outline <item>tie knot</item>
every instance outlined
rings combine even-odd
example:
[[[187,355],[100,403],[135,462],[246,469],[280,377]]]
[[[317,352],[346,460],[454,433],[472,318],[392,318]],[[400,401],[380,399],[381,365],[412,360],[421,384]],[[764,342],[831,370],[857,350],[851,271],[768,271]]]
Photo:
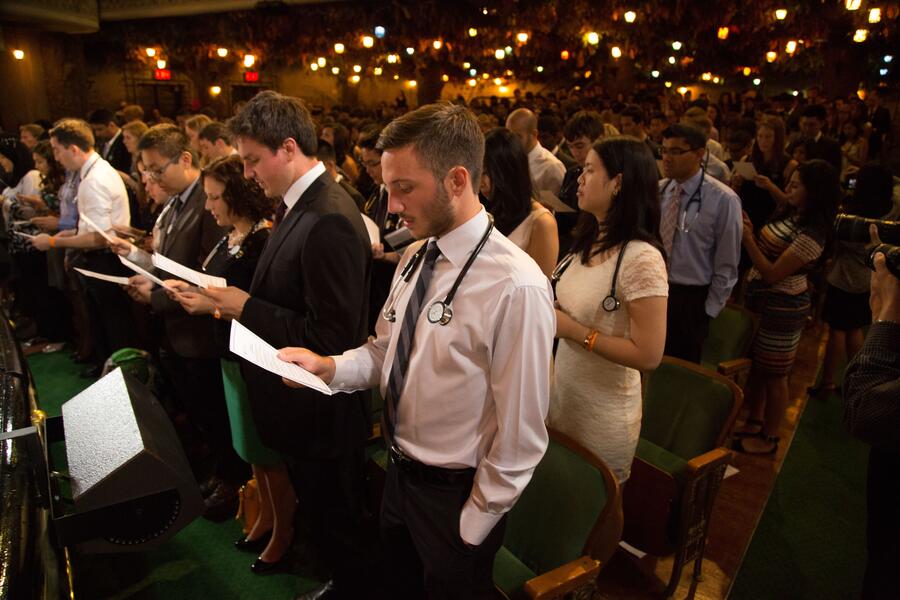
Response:
[[[437,259],[441,254],[441,252],[435,240],[431,240],[427,243],[427,247],[424,259],[424,264],[430,267],[433,266]]]

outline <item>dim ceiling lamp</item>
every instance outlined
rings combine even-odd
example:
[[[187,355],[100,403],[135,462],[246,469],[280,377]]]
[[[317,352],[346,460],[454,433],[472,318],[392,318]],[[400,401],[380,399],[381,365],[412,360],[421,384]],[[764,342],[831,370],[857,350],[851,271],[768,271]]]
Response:
[[[214,96],[218,96],[220,94],[222,90],[220,86],[216,85],[210,87],[210,95]]]
[[[18,60],[23,60],[25,56],[25,52],[23,50],[19,49],[14,49],[12,53],[15,59]]]
[[[617,59],[621,57],[622,53],[621,49],[617,46],[613,46],[611,49],[611,54],[613,58]]]
[[[255,64],[256,60],[255,55],[251,54],[246,54],[243,59],[243,63],[246,68],[251,68]]]
[[[636,15],[635,11],[629,10],[624,13],[624,18],[627,23],[634,23],[636,19]]]
[[[775,18],[778,20],[784,20],[787,16],[788,12],[787,9],[781,8],[775,10]]]
[[[728,27],[724,26],[720,27],[719,27],[717,31],[717,35],[718,39],[722,40],[726,40],[728,38],[730,31]]]
[[[570,52],[567,50],[563,50],[560,54],[561,59],[564,60],[568,60],[570,57]]]
[[[218,47],[217,50],[217,54],[220,58],[224,58],[227,57],[228,53],[229,52],[227,48],[222,47]]]

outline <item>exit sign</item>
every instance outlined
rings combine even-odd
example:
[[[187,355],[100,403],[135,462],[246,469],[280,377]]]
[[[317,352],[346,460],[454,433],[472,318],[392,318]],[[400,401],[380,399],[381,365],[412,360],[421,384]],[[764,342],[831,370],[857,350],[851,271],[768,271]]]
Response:
[[[255,71],[246,71],[244,74],[244,78],[245,82],[259,82],[259,72]]]
[[[171,80],[171,71],[168,69],[154,69],[154,80]]]

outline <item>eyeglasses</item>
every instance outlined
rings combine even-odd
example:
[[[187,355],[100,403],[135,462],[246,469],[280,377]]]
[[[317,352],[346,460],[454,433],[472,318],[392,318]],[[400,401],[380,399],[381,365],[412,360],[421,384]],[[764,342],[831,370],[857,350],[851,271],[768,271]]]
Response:
[[[166,162],[163,166],[159,168],[154,168],[146,167],[144,171],[149,178],[153,180],[158,180],[162,177],[167,168],[181,159],[181,155],[179,155]]]
[[[363,161],[362,162],[363,166],[366,168],[375,168],[379,167],[381,164],[380,158],[379,160]]]
[[[686,153],[694,151],[699,148],[686,148],[688,149],[674,147],[670,147],[660,146],[660,154],[664,156],[669,155],[676,157],[678,157]]]

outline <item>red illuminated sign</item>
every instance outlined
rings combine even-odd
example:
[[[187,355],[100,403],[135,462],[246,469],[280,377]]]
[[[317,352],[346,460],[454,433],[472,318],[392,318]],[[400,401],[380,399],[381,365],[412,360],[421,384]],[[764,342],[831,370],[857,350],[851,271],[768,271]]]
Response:
[[[154,80],[171,80],[171,71],[168,69],[154,69]]]
[[[255,71],[248,71],[244,73],[244,78],[245,82],[259,82],[259,72]]]

